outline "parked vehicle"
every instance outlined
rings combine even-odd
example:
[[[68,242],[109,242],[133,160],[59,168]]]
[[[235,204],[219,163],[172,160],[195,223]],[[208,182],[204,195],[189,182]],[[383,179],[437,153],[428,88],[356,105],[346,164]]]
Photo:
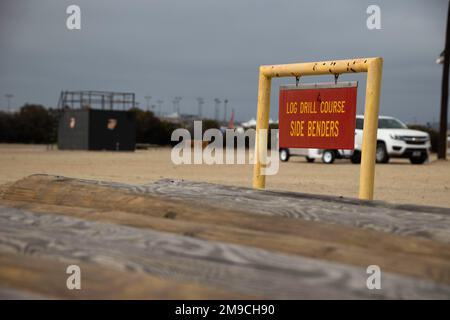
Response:
[[[447,137],[447,154],[450,154],[450,132]]]
[[[414,164],[422,164],[428,160],[429,150],[431,146],[429,134],[423,131],[408,129],[406,125],[396,118],[384,116],[380,116],[378,122],[376,160],[379,163],[388,163],[390,158],[409,158],[410,162]],[[355,144],[355,148],[354,152],[360,157],[362,143],[364,118],[361,114],[356,117]],[[354,157],[357,161],[358,157]]]
[[[384,116],[379,116],[377,138],[376,161],[379,163],[388,163],[390,158],[409,158],[411,163],[416,164],[422,164],[428,160],[429,150],[431,146],[429,133],[416,130],[408,129],[406,125],[396,118]],[[280,149],[280,161],[288,161],[291,156],[304,156],[308,162],[313,162],[317,159],[322,159],[323,162],[329,164],[333,163],[335,159],[349,159],[354,163],[361,163],[361,156],[363,129],[364,118],[361,114],[356,117],[355,142],[355,150],[334,150],[287,148]]]
[[[330,149],[322,150],[324,149],[300,148],[284,148],[280,150],[280,160],[286,162],[284,161],[288,161],[291,156],[304,156],[308,162],[312,163],[317,159],[321,159],[323,163],[329,164],[333,163],[337,159],[346,159],[351,158],[353,153],[352,150],[334,150]]]

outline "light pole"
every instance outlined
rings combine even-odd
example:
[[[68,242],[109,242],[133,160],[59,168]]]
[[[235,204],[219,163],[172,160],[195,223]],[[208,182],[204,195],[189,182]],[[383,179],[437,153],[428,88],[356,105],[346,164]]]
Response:
[[[147,105],[146,106],[148,112],[150,108],[150,101],[152,97],[148,95],[146,96],[145,97],[146,101]]]
[[[172,101],[173,105],[173,113],[177,112],[176,111],[176,105],[177,101],[175,97]]]
[[[179,104],[182,99],[183,98],[178,96],[176,97],[172,100],[173,106],[173,111],[174,113],[177,112],[179,116],[180,114],[180,104]]]
[[[157,100],[158,108],[158,112],[160,117],[162,114],[162,112],[161,107],[164,101],[162,100]]]
[[[224,123],[228,120],[226,119],[227,117],[227,107],[228,99],[225,99],[224,102],[224,121],[223,119]]]
[[[219,118],[219,108],[221,101],[217,98],[214,99],[215,105],[215,120],[217,120],[218,122]]]
[[[7,100],[7,112],[10,113],[11,109],[10,111],[11,104],[11,100],[14,96],[15,95],[9,93],[4,95]]]
[[[202,106],[204,103],[204,99],[200,97],[197,98],[198,106],[198,116],[200,120],[202,117]]]
[[[180,102],[182,99],[182,97],[178,96],[179,97],[175,97],[176,101],[177,110],[176,110],[178,114],[179,117],[180,115]]]

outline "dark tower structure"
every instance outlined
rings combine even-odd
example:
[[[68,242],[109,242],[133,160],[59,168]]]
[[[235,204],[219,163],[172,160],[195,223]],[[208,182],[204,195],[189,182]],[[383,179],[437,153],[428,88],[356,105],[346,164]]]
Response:
[[[122,151],[135,151],[136,130],[135,114],[128,110],[135,106],[135,97],[134,93],[126,93],[95,91],[62,91],[58,105],[61,111],[58,130],[58,148],[62,150],[99,150]]]

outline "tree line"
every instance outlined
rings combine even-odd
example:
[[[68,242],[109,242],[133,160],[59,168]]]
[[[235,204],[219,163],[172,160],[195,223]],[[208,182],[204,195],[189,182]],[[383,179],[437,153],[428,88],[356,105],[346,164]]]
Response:
[[[53,144],[57,142],[58,123],[61,110],[57,109],[47,108],[41,105],[31,104],[25,104],[19,111],[11,113],[0,111],[0,143],[20,143],[43,144]],[[135,108],[130,110],[135,113],[136,123],[136,142],[160,145],[168,145],[172,144],[171,135],[174,130],[184,125],[164,121],[157,117],[150,111],[145,111]],[[429,133],[431,138],[432,151],[437,153],[438,141],[438,132],[434,129],[419,125],[411,125],[410,128],[425,131]],[[214,120],[203,120],[203,130],[210,128],[219,128],[220,124]]]
[[[57,143],[58,124],[61,111],[60,109],[45,108],[43,105],[28,104],[21,107],[19,111],[11,113],[0,111],[0,143],[19,143],[42,144],[52,144]],[[150,111],[144,111],[137,108],[129,110],[135,114],[136,124],[136,143],[143,143],[161,145],[171,145],[171,135],[174,130],[185,126],[182,124],[178,124],[161,120]],[[205,120],[206,128],[219,128],[219,122],[212,120]]]
[[[54,109],[47,109],[41,105],[30,104],[24,106],[17,112],[10,113],[4,112],[0,112],[0,142],[13,143],[25,143],[48,144],[57,142],[58,111]]]

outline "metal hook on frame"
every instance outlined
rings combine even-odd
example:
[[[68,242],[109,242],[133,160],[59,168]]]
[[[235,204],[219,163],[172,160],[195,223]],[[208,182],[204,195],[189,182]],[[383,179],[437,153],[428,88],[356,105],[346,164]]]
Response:
[[[295,76],[296,82],[296,86],[297,88],[300,80],[300,76]]]
[[[339,76],[341,75],[339,74],[334,74],[335,85],[336,84],[337,84]]]

